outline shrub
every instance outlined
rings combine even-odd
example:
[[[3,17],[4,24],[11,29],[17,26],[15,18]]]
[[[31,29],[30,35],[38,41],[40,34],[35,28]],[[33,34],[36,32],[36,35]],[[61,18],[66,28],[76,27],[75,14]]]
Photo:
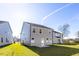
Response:
[[[65,45],[66,44],[71,45],[77,44],[76,43],[74,40],[68,39],[63,41]]]

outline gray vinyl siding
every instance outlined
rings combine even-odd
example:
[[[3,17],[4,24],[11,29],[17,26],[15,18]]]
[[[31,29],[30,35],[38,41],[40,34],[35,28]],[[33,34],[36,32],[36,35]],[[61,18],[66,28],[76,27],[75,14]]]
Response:
[[[24,23],[23,26],[21,34],[20,38],[21,36],[21,41],[27,45],[30,44],[30,24],[26,23]]]
[[[34,38],[35,43],[31,43],[31,46],[41,46],[41,40],[44,39],[44,45],[51,45],[52,44],[52,30],[47,28],[44,28],[39,26],[35,26],[35,25],[33,25],[31,26],[31,39]],[[35,28],[35,33],[33,33],[33,28]],[[42,30],[42,33],[39,33],[40,29]],[[48,37],[48,40],[47,40]],[[49,32],[51,32],[49,33]],[[48,42],[47,42],[48,41]]]
[[[55,34],[56,30],[55,32],[53,29],[40,25],[26,22],[24,22],[23,25],[20,38],[21,38],[21,40],[23,44],[32,46],[43,47],[54,44],[55,43],[59,43],[63,42],[62,41],[62,37],[61,33],[58,32],[56,33],[60,35],[59,37],[61,38],[59,38],[58,38],[55,36],[56,32]],[[41,28],[41,32],[40,34],[40,30]],[[35,31],[32,30],[36,29],[35,30]],[[59,41],[59,39],[60,39],[60,42]]]
[[[10,26],[8,22],[4,22],[6,23],[1,23],[0,26],[0,46],[12,43],[13,42],[13,38],[12,33]],[[3,38],[3,42],[1,44],[1,38]],[[6,41],[6,37],[7,39],[9,41]]]

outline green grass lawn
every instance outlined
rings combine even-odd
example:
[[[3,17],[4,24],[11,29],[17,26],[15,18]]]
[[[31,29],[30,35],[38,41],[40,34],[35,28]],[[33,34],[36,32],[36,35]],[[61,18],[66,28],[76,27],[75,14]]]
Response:
[[[54,44],[49,47],[44,48],[46,47],[42,48],[36,47],[27,46],[24,46],[19,43],[16,43],[6,46],[0,48],[0,56],[40,56],[38,55],[43,56],[79,56],[79,44],[72,45],[60,44]]]
[[[16,44],[12,44],[8,46],[2,47],[0,49],[0,56],[38,56],[38,54],[37,54],[31,50],[24,46],[19,43],[14,43]]]
[[[74,45],[70,45],[60,44],[55,44],[51,45],[51,46],[47,48],[43,48],[33,47],[28,46],[28,48],[32,50],[38,54],[42,56],[79,56],[79,44]]]

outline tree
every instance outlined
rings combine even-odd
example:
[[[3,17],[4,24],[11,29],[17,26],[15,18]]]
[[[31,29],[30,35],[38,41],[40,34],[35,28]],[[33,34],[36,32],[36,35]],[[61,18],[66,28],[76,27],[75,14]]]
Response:
[[[70,32],[69,30],[69,26],[71,25],[67,24],[62,25],[64,26],[59,26],[58,30],[63,33],[63,37],[67,37]]]

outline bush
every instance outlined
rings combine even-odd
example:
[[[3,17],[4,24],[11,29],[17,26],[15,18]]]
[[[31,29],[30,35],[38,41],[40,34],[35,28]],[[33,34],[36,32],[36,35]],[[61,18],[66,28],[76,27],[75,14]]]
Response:
[[[77,43],[73,40],[67,40],[69,39],[62,41],[65,43],[63,44],[73,45]]]
[[[74,41],[77,43],[79,43],[79,41]]]

